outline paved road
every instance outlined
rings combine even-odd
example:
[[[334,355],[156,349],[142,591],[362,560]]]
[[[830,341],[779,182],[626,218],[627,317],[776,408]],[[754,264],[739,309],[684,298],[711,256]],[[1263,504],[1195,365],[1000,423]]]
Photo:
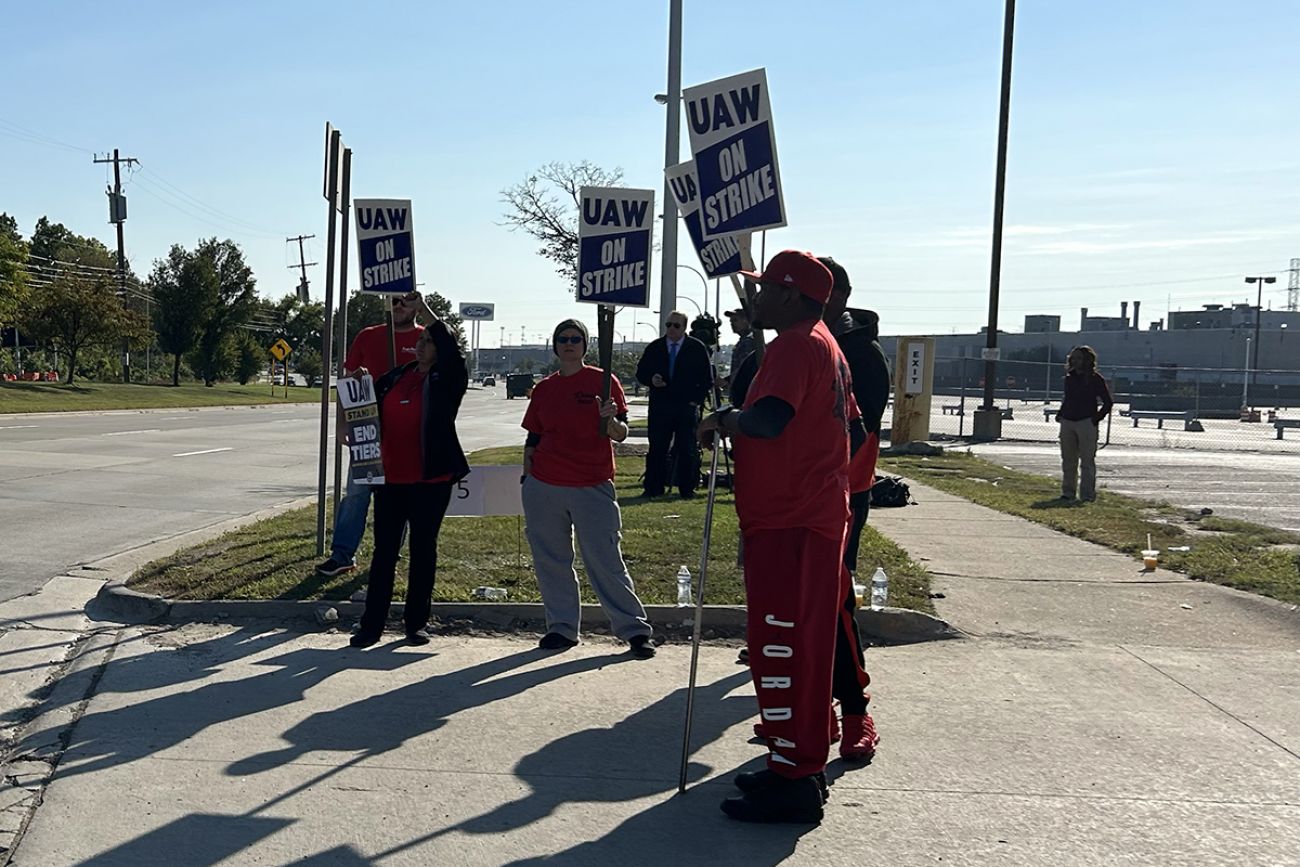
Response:
[[[1300,532],[1300,454],[1192,450],[1184,448],[1146,448],[1112,445],[1098,452],[1098,486],[1120,494],[1158,499],[1189,508],[1211,507],[1217,515],[1241,519]],[[973,447],[976,454],[1012,468],[1058,477],[1060,473],[1059,447],[1055,444],[1009,443],[1004,442]]]
[[[305,405],[0,416],[0,588],[0,601],[34,590],[77,565],[315,493],[320,406]],[[463,406],[459,428],[466,450],[521,442],[519,423],[527,401],[504,399],[504,389],[471,390]]]

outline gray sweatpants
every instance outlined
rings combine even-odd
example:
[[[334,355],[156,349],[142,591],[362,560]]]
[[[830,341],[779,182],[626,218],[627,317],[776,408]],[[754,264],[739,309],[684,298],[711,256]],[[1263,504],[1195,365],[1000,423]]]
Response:
[[[574,562],[573,540],[575,529],[587,576],[610,622],[613,632],[623,640],[652,633],[643,604],[638,598],[621,552],[621,515],[612,481],[589,487],[567,487],[551,485],[530,476],[523,482],[522,497],[528,536],[549,631],[577,641],[582,610]]]
[[[1076,478],[1078,482],[1077,496],[1083,501],[1093,501],[1096,496],[1096,465],[1095,460],[1098,443],[1099,425],[1091,419],[1075,420],[1061,419],[1060,424],[1060,447],[1062,458],[1062,494],[1068,497],[1076,496]]]

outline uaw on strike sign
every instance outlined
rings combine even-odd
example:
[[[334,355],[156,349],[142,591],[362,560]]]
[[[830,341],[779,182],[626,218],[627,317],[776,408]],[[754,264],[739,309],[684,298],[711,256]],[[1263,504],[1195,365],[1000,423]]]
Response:
[[[576,300],[582,302],[641,307],[649,307],[653,223],[655,218],[653,190],[583,186],[580,192],[578,276]]]
[[[706,241],[702,233],[699,190],[694,161],[687,161],[665,169],[665,175],[692,242],[706,274],[710,279],[740,272],[742,265],[740,249],[734,237],[726,234]]]
[[[785,226],[786,222],[765,69],[758,69],[683,90],[690,138],[698,178],[703,238],[708,238]]]
[[[382,294],[404,294],[416,291],[411,201],[390,199],[356,199],[354,203],[357,231],[358,253],[361,277],[361,291]]]

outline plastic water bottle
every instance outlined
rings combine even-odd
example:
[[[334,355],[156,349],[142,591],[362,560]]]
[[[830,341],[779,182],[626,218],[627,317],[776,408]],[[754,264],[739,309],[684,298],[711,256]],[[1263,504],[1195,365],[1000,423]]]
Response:
[[[888,577],[883,568],[878,567],[873,574],[871,580],[871,610],[879,610],[886,606],[888,592]]]
[[[686,565],[682,565],[677,574],[677,607],[688,607],[693,605],[692,592],[692,577]]]

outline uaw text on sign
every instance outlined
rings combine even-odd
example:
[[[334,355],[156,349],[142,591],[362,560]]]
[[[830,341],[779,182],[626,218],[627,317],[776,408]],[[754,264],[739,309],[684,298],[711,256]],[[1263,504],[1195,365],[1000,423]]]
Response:
[[[781,227],[787,225],[765,69],[758,69],[684,90],[691,148],[696,166],[703,219],[701,225],[704,238]]]
[[[579,247],[576,300],[582,302],[644,307],[649,305],[652,240],[654,213],[654,191],[622,188],[582,187],[580,192]]]
[[[356,199],[354,208],[356,217],[358,252],[361,277],[361,291],[385,294],[404,294],[416,291],[411,200],[379,199]]]

